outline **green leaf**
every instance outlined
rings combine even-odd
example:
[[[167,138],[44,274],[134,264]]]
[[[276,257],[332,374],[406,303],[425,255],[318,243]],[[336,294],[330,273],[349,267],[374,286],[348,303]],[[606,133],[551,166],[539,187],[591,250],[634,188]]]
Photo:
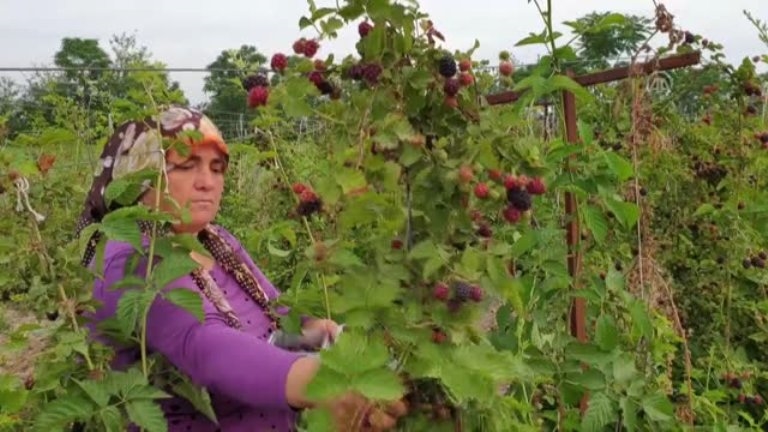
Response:
[[[672,404],[666,396],[662,394],[657,394],[653,395],[649,395],[644,398],[641,403],[643,410],[652,421],[662,422],[671,420],[674,412],[674,408]]]
[[[205,320],[205,313],[203,309],[203,301],[199,292],[184,288],[176,288],[165,292],[164,297],[172,303],[193,314],[202,324]]]
[[[588,205],[583,208],[583,216],[585,224],[592,233],[595,239],[598,244],[603,244],[608,233],[608,221],[601,210],[593,205]]]
[[[313,25],[313,23],[310,19],[305,16],[302,16],[299,21],[299,30],[302,30]]]
[[[86,394],[96,405],[103,408],[109,403],[110,395],[104,386],[97,382],[93,381],[84,381],[73,379],[73,380]]]
[[[575,95],[578,98],[585,101],[592,99],[592,94],[571,78],[565,75],[555,75],[550,77],[547,84],[550,87],[557,90],[562,90],[569,91]]]
[[[605,389],[606,383],[605,377],[601,371],[591,368],[569,376],[570,380],[574,383],[585,389],[592,391]]]
[[[168,428],[168,424],[160,407],[156,402],[149,400],[136,400],[126,403],[126,410],[129,417],[134,423],[150,432],[167,432]]]
[[[106,432],[122,432],[126,430],[123,424],[122,414],[116,406],[108,406],[101,409],[99,416],[102,422],[103,429],[102,430]]]
[[[341,187],[343,194],[347,194],[352,191],[364,187],[367,183],[364,174],[360,171],[348,168],[344,168],[335,173],[336,182]]]
[[[316,400],[326,400],[337,397],[349,391],[349,380],[346,375],[323,365],[312,380],[307,387],[307,397]]]
[[[48,432],[56,430],[61,430],[69,424],[75,421],[84,421],[92,415],[94,410],[94,405],[85,398],[77,396],[67,396],[50,401],[45,404],[35,420],[33,428],[37,431],[44,432]]]
[[[650,338],[653,336],[653,325],[648,313],[646,306],[643,302],[637,301],[633,301],[628,307],[632,319],[633,333],[641,337]]]
[[[521,256],[533,248],[538,243],[538,239],[535,231],[530,230],[525,233],[518,239],[514,243],[511,248],[510,253],[513,257],[519,257]]]
[[[634,169],[631,163],[615,152],[603,152],[607,163],[611,170],[618,178],[622,182],[632,177],[634,173]]]
[[[582,419],[580,432],[601,432],[603,428],[616,418],[616,414],[613,401],[604,393],[594,393],[590,398],[587,410]]]
[[[173,385],[173,392],[191,403],[195,408],[197,410],[205,415],[208,419],[217,424],[218,422],[208,391],[204,388],[193,385],[186,377],[179,377],[183,380]]]
[[[272,243],[273,242],[268,242],[267,245],[268,252],[272,255],[284,258],[288,256],[293,252],[289,250],[284,250],[276,248]]]
[[[599,346],[605,351],[611,351],[618,346],[619,336],[615,321],[609,315],[603,315],[598,318],[597,322],[595,339]]]
[[[366,397],[375,400],[382,400],[389,401],[401,398],[404,394],[405,390],[396,373],[386,368],[378,368],[366,372],[354,378],[352,382],[352,387]]]
[[[188,255],[177,251],[168,255],[162,259],[152,272],[152,280],[157,288],[161,289],[165,287],[170,283],[190,273],[200,265]]]
[[[130,208],[122,208],[106,214],[101,223],[101,230],[107,238],[112,240],[130,243],[137,251],[141,252],[143,248],[142,243],[142,235],[139,227],[134,218]]]
[[[639,208],[633,203],[619,201],[613,198],[606,198],[605,201],[606,206],[611,210],[622,225],[626,228],[630,228],[634,226],[639,217]]]
[[[133,331],[137,328],[139,318],[145,309],[147,309],[155,298],[155,293],[151,291],[139,290],[129,290],[124,292],[119,301],[116,311],[117,321],[123,337],[127,337],[131,335]]]
[[[637,421],[637,414],[639,410],[639,405],[631,399],[627,397],[623,397],[620,402],[620,406],[622,413],[623,424],[628,432],[634,432],[638,428]]]
[[[520,46],[536,44],[548,44],[547,31],[545,30],[539,34],[531,33],[526,37],[518,41],[514,46]]]
[[[631,380],[635,378],[637,371],[634,357],[627,353],[623,353],[613,362],[613,377],[616,382],[622,385],[627,385]]]

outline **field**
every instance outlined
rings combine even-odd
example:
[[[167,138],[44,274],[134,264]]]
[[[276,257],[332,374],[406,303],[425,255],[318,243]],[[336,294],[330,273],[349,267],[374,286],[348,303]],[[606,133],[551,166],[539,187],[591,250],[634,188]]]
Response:
[[[397,427],[403,431],[612,431],[765,430],[768,371],[768,112],[767,77],[756,72],[767,55],[724,63],[720,44],[676,25],[661,5],[650,18],[598,13],[571,23],[577,37],[568,44],[556,31],[547,7],[540,10],[545,29],[518,43],[542,45],[549,52],[534,65],[516,65],[507,51],[485,62],[472,57],[477,47],[449,47],[439,29],[413,2],[347,0],[335,8],[311,8],[299,27],[317,29],[317,38],[286,42],[284,52],[219,58],[214,64],[239,71],[211,73],[206,85],[218,96],[203,109],[227,132],[233,152],[219,224],[233,232],[283,294],[280,304],[292,307],[283,325],[297,330],[300,315],[328,316],[348,326],[337,344],[322,354],[324,366],[310,389],[314,397],[330,397],[354,389],[377,401],[408,400],[409,414]],[[89,290],[95,277],[79,264],[85,240],[72,235],[101,150],[114,124],[155,112],[164,104],[185,102],[182,92],[131,38],[113,40],[114,58],[75,38],[62,46],[84,56],[96,56],[115,70],[62,71],[38,78],[26,93],[0,97],[0,266],[0,431],[121,430],[130,421],[151,432],[168,430],[157,403],[168,367],[159,356],[145,353],[128,372],[109,369],[110,350],[88,340],[81,313],[94,307]],[[144,347],[142,316],[163,283],[188,271],[185,252],[170,252],[136,292],[120,304],[117,326],[125,337]],[[107,238],[136,241],[138,218],[163,218],[139,206],[126,206],[95,227]],[[315,47],[350,25],[360,31],[355,56],[319,58]],[[207,393],[178,375],[171,384],[206,411]],[[158,177],[151,172],[114,186],[109,196],[130,203],[139,181]],[[304,416],[301,430],[329,430],[327,414],[319,409]],[[768,48],[768,26],[746,13],[745,19]],[[200,301],[181,295],[175,301],[197,313]],[[235,137],[225,111],[241,109]],[[617,64],[610,59],[627,52],[633,59]],[[126,69],[151,66],[159,69],[127,73]],[[609,49],[597,42],[606,37],[614,43]],[[612,81],[599,71],[616,69]]]

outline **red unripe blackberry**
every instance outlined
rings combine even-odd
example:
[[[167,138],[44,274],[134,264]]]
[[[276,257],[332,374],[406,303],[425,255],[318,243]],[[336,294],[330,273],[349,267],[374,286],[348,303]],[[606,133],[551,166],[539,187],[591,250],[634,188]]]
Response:
[[[305,184],[301,183],[295,183],[292,185],[292,189],[295,194],[300,194],[309,188]]]
[[[459,70],[462,72],[466,72],[470,70],[471,68],[471,61],[468,59],[462,59],[459,63]]]
[[[507,175],[504,179],[504,185],[506,189],[511,189],[515,188],[519,186],[518,181],[516,177],[510,174],[511,175]]]
[[[292,48],[295,54],[304,54],[305,49],[307,40],[305,40],[307,39],[302,37],[293,43]]]
[[[398,250],[402,249],[403,245],[403,244],[402,240],[398,239],[393,239],[390,245],[392,249]]]
[[[508,207],[504,209],[503,215],[505,219],[510,223],[516,223],[520,220],[522,216],[522,212],[510,204]]]
[[[312,58],[317,52],[320,46],[318,42],[316,40],[312,39],[313,40],[307,40],[304,45],[304,47],[303,54],[308,58]]]
[[[269,90],[265,87],[258,86],[253,88],[249,91],[248,98],[248,107],[253,108],[260,106],[266,105],[268,100]]]
[[[442,283],[439,283],[434,286],[433,293],[433,297],[438,300],[442,301],[446,301],[450,296],[450,290],[448,286]]]
[[[500,170],[496,169],[490,169],[488,173],[489,174],[489,178],[494,181],[501,181],[502,179],[502,174]]]
[[[432,341],[437,344],[441,344],[445,342],[447,338],[446,334],[440,330],[433,330],[432,337]]]
[[[270,64],[272,69],[276,71],[282,72],[287,66],[288,62],[287,58],[284,54],[280,53],[273,54]]]
[[[317,86],[322,82],[325,80],[323,75],[322,72],[318,71],[314,71],[310,72],[308,77],[311,82]]]
[[[487,184],[483,183],[479,183],[475,186],[474,191],[475,195],[477,198],[484,199],[488,197],[490,192],[490,190]]]
[[[461,73],[459,77],[459,81],[462,87],[467,87],[474,83],[474,76],[469,73]]]
[[[484,291],[478,286],[472,286],[470,291],[469,296],[473,301],[478,302],[482,301],[482,300],[484,296]]]
[[[532,195],[543,195],[546,191],[546,187],[542,179],[538,177],[533,178],[527,185],[527,191]]]
[[[368,35],[373,28],[373,25],[371,24],[367,21],[362,21],[358,26],[358,32],[360,37],[362,38]]]
[[[460,82],[454,78],[450,78],[445,81],[443,88],[444,92],[447,96],[452,97],[456,95],[459,91],[461,87]]]

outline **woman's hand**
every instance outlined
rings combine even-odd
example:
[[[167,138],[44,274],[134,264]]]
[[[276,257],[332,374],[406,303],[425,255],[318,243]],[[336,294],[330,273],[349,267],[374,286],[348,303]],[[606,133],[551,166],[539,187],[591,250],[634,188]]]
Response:
[[[351,392],[330,402],[327,407],[330,411],[334,422],[335,430],[347,432],[381,432],[394,429],[399,418],[407,414],[407,405],[402,401],[397,401],[383,405],[377,405],[357,392]]]
[[[340,328],[339,324],[329,319],[309,319],[302,326],[303,333],[308,335],[317,334],[322,335],[323,338],[327,336],[330,343],[335,342],[335,338]]]

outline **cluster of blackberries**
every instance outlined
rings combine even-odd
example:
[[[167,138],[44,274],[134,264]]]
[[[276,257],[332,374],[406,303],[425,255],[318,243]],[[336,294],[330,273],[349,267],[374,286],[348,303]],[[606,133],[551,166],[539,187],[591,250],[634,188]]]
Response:
[[[359,81],[363,80],[370,85],[374,85],[378,83],[382,70],[381,64],[375,63],[358,63],[349,67],[346,71],[345,75],[346,77],[355,81]]]
[[[753,267],[763,269],[766,267],[766,260],[768,259],[768,255],[763,250],[756,255],[749,257],[745,258],[742,262],[743,267],[746,269]]]
[[[450,287],[446,284],[441,282],[436,284],[433,289],[433,297],[437,300],[447,303],[449,309],[453,312],[457,311],[463,304],[470,300],[477,302],[483,301],[484,296],[484,292],[482,288],[476,285],[470,284],[464,281],[453,281]]]
[[[302,183],[295,183],[292,187],[293,192],[299,196],[299,203],[296,211],[300,216],[307,217],[322,210],[322,201],[310,187]]]

